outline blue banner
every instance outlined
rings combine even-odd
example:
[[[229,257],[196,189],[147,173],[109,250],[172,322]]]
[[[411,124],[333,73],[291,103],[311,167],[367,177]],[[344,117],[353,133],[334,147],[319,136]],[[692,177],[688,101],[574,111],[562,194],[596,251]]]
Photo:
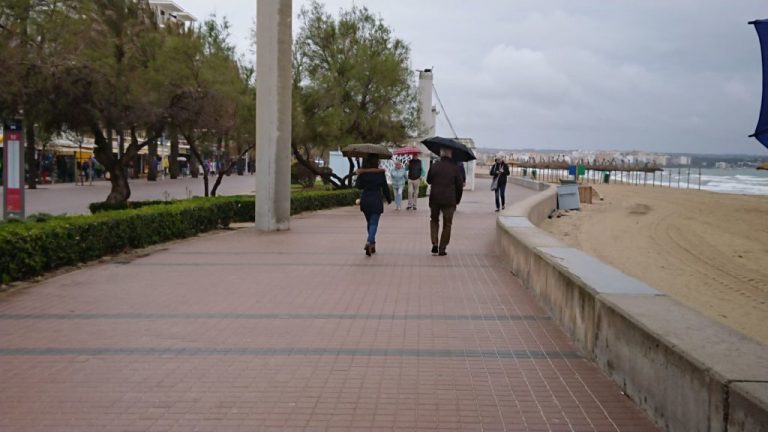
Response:
[[[755,132],[752,136],[754,137],[768,149],[768,20],[757,20],[749,23],[755,26],[760,41],[762,58],[763,76],[762,99],[760,114]]]

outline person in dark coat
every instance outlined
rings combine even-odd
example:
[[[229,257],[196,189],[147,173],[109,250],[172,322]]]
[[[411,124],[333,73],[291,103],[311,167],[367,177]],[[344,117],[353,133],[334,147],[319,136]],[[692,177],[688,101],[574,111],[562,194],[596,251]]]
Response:
[[[364,248],[366,256],[370,256],[376,252],[375,246],[376,242],[375,238],[381,214],[382,214],[384,209],[382,196],[388,203],[392,203],[392,195],[386,180],[385,170],[379,167],[379,158],[375,155],[369,155],[364,160],[362,169],[358,170],[355,186],[362,191],[360,202],[360,208],[366,219],[368,237]]]
[[[463,162],[456,162],[458,168],[462,179],[463,185],[466,186],[466,170]]]
[[[427,183],[431,185],[429,204],[431,213],[430,220],[432,253],[441,256],[447,255],[446,248],[450,241],[452,222],[456,207],[460,203],[463,190],[463,180],[458,166],[452,159],[452,150],[443,147],[440,153],[441,159],[432,165],[427,175]],[[443,217],[443,230],[438,239],[439,225],[439,219],[441,212]]]
[[[500,158],[496,158],[495,163],[490,170],[490,174],[496,182],[495,197],[496,212],[497,212],[505,208],[505,191],[507,183],[507,178],[510,174],[508,165]]]
[[[406,210],[417,210],[418,194],[421,182],[422,172],[422,161],[414,155],[408,163],[407,171],[408,187],[408,205]]]

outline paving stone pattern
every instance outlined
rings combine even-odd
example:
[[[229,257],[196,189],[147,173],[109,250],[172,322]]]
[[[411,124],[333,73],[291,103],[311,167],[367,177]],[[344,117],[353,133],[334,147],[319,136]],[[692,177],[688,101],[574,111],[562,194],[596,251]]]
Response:
[[[142,259],[90,266],[0,298],[0,431],[381,431],[450,430],[483,431],[656,431],[652,424],[612,382],[579,353],[563,332],[500,262],[494,251],[495,219],[491,194],[481,181],[477,192],[467,194],[455,217],[454,234],[446,258],[430,255],[427,203],[423,198],[416,213],[389,209],[382,218],[375,257],[364,257],[364,217],[353,207],[294,217],[289,232],[264,234],[242,229],[175,243]],[[509,187],[510,201],[529,195],[530,191]]]

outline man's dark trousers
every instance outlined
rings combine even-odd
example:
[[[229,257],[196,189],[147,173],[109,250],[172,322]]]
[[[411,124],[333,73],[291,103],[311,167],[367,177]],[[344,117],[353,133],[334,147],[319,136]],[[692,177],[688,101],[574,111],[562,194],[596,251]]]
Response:
[[[444,206],[430,205],[431,215],[430,217],[431,239],[433,245],[438,245],[440,251],[444,251],[449,243],[451,235],[452,220],[457,206]],[[440,212],[443,216],[443,229],[438,242],[439,223]]]

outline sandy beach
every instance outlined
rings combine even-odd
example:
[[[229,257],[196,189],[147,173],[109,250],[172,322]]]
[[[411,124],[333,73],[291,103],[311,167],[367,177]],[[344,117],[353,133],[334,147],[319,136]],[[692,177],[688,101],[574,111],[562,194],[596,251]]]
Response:
[[[569,244],[587,252],[667,293],[678,300],[731,327],[768,344],[768,209],[768,197],[722,194],[709,192],[614,185],[600,185],[594,187],[605,200],[594,200],[592,205],[582,205],[582,211],[569,212],[561,217],[545,221],[542,228],[556,235]]]

